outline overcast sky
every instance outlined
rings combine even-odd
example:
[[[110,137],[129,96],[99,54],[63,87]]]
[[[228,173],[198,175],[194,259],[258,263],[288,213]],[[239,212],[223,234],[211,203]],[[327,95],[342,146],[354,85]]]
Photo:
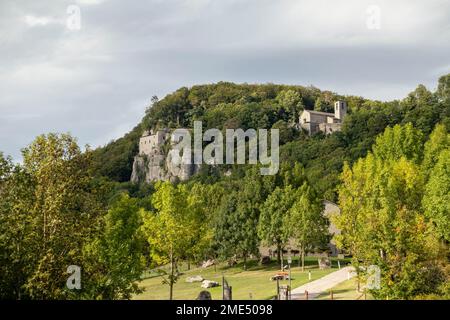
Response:
[[[439,76],[450,72],[450,0],[347,0],[316,0],[312,1],[290,0],[126,0],[38,0],[0,0],[0,150],[20,160],[20,149],[30,143],[36,135],[49,132],[70,132],[79,139],[80,144],[103,145],[129,131],[140,121],[152,95],[162,96],[182,86],[221,81],[310,85],[344,94],[354,94],[381,100],[401,99],[421,83],[434,90]],[[80,10],[80,29],[76,23],[76,8]]]

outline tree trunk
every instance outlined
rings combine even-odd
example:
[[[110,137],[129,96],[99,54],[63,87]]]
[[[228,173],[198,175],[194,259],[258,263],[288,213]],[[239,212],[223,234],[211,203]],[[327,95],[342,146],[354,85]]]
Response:
[[[281,245],[279,244],[277,244],[277,264],[281,266]]]
[[[45,211],[44,209],[43,224],[43,243],[44,253],[46,249],[46,239],[47,227],[46,229],[47,221],[47,216]]]
[[[244,261],[244,270],[247,270],[247,264],[246,266],[247,262],[247,256],[245,253],[243,257]]]
[[[302,267],[302,272],[304,272],[305,260],[305,251],[304,246],[302,246],[301,253],[301,261],[302,265],[301,269]]]
[[[169,300],[173,300],[173,293],[174,275],[174,264],[173,253],[173,249],[171,249],[170,256],[170,276],[169,283],[170,289]]]

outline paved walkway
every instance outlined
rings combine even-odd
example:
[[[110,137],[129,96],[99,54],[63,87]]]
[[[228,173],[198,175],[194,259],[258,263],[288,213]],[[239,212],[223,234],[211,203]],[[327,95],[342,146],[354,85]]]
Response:
[[[292,290],[291,294],[292,300],[305,300],[305,291],[308,291],[308,299],[312,299],[316,298],[319,294],[328,290],[332,288],[338,284],[345,281],[350,277],[355,277],[354,268],[350,266],[341,269],[337,271],[331,273],[319,279],[310,282],[306,284]]]

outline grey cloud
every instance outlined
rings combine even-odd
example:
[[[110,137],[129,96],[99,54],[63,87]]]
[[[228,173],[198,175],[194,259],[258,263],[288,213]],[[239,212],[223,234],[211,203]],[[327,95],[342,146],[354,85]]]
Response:
[[[51,131],[70,132],[79,138],[81,144],[102,145],[128,131],[139,122],[152,95],[163,96],[179,87],[224,80],[228,81],[258,83],[271,82],[310,85],[346,94],[354,94],[386,100],[403,97],[419,83],[434,88],[439,74],[450,71],[450,31],[449,27],[450,3],[443,1],[367,1],[337,1],[251,0],[234,0],[216,1],[208,0],[102,1],[84,0],[76,1],[81,8],[82,28],[77,32],[67,30],[64,25],[67,6],[75,1],[20,1],[0,1],[0,135],[0,150],[19,159],[20,149],[30,143],[37,134]],[[369,4],[378,4],[382,10],[382,28],[376,31],[365,28],[366,9]],[[23,21],[26,15],[50,18],[51,24],[30,27]]]

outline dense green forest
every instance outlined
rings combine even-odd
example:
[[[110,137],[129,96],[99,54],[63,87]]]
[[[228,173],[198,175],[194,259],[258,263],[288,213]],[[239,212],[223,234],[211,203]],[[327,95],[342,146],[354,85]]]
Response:
[[[222,83],[182,88],[160,100],[154,97],[141,123],[125,136],[101,148],[82,152],[75,139],[69,135],[51,133],[40,136],[23,149],[23,163],[17,164],[0,152],[0,298],[17,299],[128,299],[140,291],[138,281],[147,269],[157,270],[172,294],[179,272],[178,267],[181,262],[196,264],[208,259],[226,261],[231,265],[240,259],[246,267],[248,259],[259,257],[259,244],[278,247],[278,254],[292,238],[303,257],[307,253],[324,251],[331,235],[327,233],[329,221],[322,214],[324,198],[337,202],[343,212],[332,218],[343,231],[336,239],[341,249],[351,257],[362,278],[369,265],[375,264],[381,268],[381,289],[372,293],[381,299],[450,298],[449,242],[450,186],[450,74],[440,78],[435,92],[420,86],[401,101],[381,102],[350,96],[341,96],[311,87]],[[129,182],[134,157],[137,153],[139,137],[145,129],[191,127],[194,120],[203,120],[205,128],[280,128],[280,170],[276,175],[261,176],[256,165],[205,166],[187,182],[135,184]],[[329,111],[336,99],[345,99],[350,107],[342,131],[327,136],[320,134],[309,136],[293,126],[303,108]],[[66,286],[68,266],[81,267],[81,288],[73,290]]]

